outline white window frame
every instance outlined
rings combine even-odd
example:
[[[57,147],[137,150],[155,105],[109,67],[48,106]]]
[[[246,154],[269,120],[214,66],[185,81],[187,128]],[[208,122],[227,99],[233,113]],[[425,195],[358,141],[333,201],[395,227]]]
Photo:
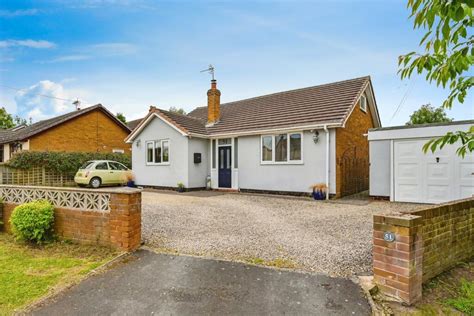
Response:
[[[260,157],[260,161],[261,165],[290,165],[303,164],[304,162],[303,156],[304,150],[304,133],[301,131],[296,131],[294,132],[281,133],[269,134],[261,135],[260,140],[260,151],[259,149]],[[275,161],[275,156],[276,152],[275,147],[276,143],[275,142],[275,137],[282,134],[287,134],[287,161]],[[294,134],[301,134],[301,160],[290,160],[290,136]],[[263,137],[272,137],[272,161],[263,161]]]
[[[365,113],[367,113],[367,97],[366,99],[365,95],[361,95],[360,100],[360,109]],[[364,103],[364,107],[363,105]],[[362,102],[363,101],[365,102]]]
[[[145,144],[145,157],[146,165],[153,166],[170,165],[171,149],[171,143],[169,139],[158,139],[160,140],[146,141]],[[155,144],[159,142],[162,148],[161,153],[161,160],[162,162],[158,163],[155,162],[155,158],[156,148]],[[164,153],[163,146],[163,142],[168,142],[168,162],[163,162],[163,154]],[[152,152],[152,162],[148,162],[148,144],[152,144],[153,149]]]

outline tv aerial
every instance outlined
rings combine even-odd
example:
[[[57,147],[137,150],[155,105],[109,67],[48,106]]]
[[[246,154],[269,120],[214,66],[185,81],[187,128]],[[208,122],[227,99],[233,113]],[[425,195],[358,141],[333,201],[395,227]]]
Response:
[[[215,80],[214,75],[214,71],[215,69],[213,65],[211,64],[210,64],[207,69],[199,71],[202,73],[205,72],[209,72],[207,73],[211,74],[212,78],[212,80]]]

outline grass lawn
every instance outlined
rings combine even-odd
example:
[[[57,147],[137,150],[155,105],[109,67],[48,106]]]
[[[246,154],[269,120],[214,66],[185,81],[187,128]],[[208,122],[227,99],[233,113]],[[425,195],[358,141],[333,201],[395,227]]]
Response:
[[[112,258],[117,252],[105,247],[80,245],[64,242],[58,242],[41,246],[33,246],[15,241],[13,237],[4,233],[0,233],[0,315],[11,315],[15,309],[21,308],[44,296],[53,290],[76,282],[82,278],[89,272]]]

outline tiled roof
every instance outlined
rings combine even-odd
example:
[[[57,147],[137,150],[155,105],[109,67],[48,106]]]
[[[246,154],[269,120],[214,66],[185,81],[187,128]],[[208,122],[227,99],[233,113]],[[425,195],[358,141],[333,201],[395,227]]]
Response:
[[[134,130],[142,120],[143,118],[139,119],[138,119],[127,122],[127,124],[126,124],[130,130]]]
[[[370,76],[359,78],[271,94],[243,100],[222,104],[220,108],[221,119],[212,126],[206,126],[207,118],[207,107],[199,107],[186,115],[182,115],[162,110],[155,109],[165,118],[186,132],[212,136],[213,135],[283,128],[287,128],[329,124],[342,125],[360,96],[370,83]]]
[[[80,110],[72,112],[59,116],[49,119],[41,121],[17,130],[4,130],[0,132],[0,144],[3,144],[12,142],[25,140],[33,136],[56,126],[77,117],[95,110],[99,109],[115,120],[123,128],[130,132],[130,129],[124,124],[117,119],[114,115],[104,108],[101,104],[98,104],[93,106]]]

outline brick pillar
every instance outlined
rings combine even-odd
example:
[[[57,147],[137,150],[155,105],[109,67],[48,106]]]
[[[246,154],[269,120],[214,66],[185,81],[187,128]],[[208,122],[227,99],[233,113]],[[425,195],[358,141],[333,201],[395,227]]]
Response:
[[[110,241],[113,246],[125,251],[132,251],[137,249],[141,243],[141,192],[135,192],[131,193],[111,193],[110,202]]]
[[[422,293],[422,262],[423,258],[422,225],[422,217],[413,215],[386,216],[382,215],[374,215],[373,252],[373,263],[374,281],[383,294],[390,296],[410,305],[421,299]],[[383,236],[390,237],[388,233],[394,233],[395,237],[395,241],[387,241]]]

